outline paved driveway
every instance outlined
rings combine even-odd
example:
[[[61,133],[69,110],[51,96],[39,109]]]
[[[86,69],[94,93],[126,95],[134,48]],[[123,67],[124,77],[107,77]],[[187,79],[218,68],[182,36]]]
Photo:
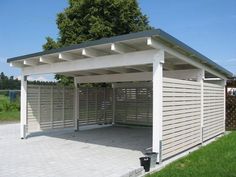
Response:
[[[75,133],[71,131],[57,132],[31,137],[25,140],[19,140],[19,124],[9,124],[7,125],[0,125],[0,177],[82,177],[121,176],[140,168],[139,161],[139,157],[143,156],[146,148],[151,147],[151,129],[147,128],[135,128],[113,127],[102,128],[98,129],[86,130]]]

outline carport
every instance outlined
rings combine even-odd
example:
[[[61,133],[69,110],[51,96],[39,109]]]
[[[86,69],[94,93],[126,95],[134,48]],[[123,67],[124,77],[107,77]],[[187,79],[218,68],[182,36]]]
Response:
[[[22,56],[8,59],[8,63],[12,66],[21,68],[22,73],[21,86],[21,138],[25,138],[27,133],[43,130],[74,127],[78,132],[83,126],[100,125],[126,125],[152,127],[152,145],[150,150],[158,154],[158,163],[199,145],[225,132],[225,82],[228,77],[232,77],[231,73],[209,59],[158,28],[153,30],[129,34],[87,42],[71,46]],[[74,88],[55,86],[49,86],[27,85],[27,76],[41,74],[49,74],[52,73],[74,77]],[[111,83],[113,88],[91,88],[79,87],[84,83]]]

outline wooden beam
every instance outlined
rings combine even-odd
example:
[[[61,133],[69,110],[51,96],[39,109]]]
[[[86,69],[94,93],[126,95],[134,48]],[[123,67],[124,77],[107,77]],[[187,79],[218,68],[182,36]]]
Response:
[[[105,53],[94,49],[83,48],[85,49],[82,49],[82,55],[88,57],[92,58],[100,56],[105,55]]]
[[[224,79],[218,78],[204,78],[204,81],[219,81]]]
[[[129,67],[125,67],[128,68],[132,69],[142,72],[149,72],[153,70],[149,68],[151,67],[143,66],[127,66]]]
[[[37,59],[35,60],[25,60],[24,59],[23,64],[29,66],[34,66],[38,64],[39,62],[39,60]]]
[[[198,62],[199,61],[194,60],[188,56],[185,55],[180,53],[173,49],[169,47],[162,44],[154,39],[150,37],[148,37],[147,40],[147,45],[153,48],[161,50],[159,49],[161,49],[170,54],[183,61],[196,67],[200,69],[204,69],[204,70],[217,76],[218,77],[225,79],[227,79],[226,76],[223,75],[219,72],[218,72],[202,63]]]
[[[163,125],[162,127],[163,119],[163,73],[164,55],[164,51],[160,49],[156,56],[153,59],[153,73],[152,77],[153,83],[153,122],[152,147],[152,151],[157,153],[158,159],[157,157],[157,162],[161,163],[162,157],[162,143]]]
[[[23,61],[22,63],[16,62],[10,62],[10,67],[12,67],[23,68],[24,66]]]
[[[84,76],[76,77],[76,82],[79,83],[100,83],[105,82],[109,83],[118,82],[122,82],[139,81],[148,81],[152,80],[152,72],[144,72],[140,73],[130,73],[118,74],[100,75],[88,76]]]
[[[134,71],[128,68],[111,68],[107,70],[118,73],[128,73]]]
[[[121,68],[126,66],[139,65],[151,64],[153,62],[153,58],[157,52],[157,50],[148,50],[144,51],[128,53],[120,55],[114,55],[104,56],[93,58],[87,58],[79,60],[75,60],[70,62],[60,62],[54,63],[50,65],[39,65],[31,67],[24,67],[22,70],[25,75],[40,74],[57,73],[82,71],[100,69],[107,69],[111,68],[122,67]]]
[[[56,59],[48,56],[42,56],[39,58],[39,62],[47,64],[51,64],[56,62]]]
[[[22,74],[21,77],[21,96],[20,100],[21,102],[20,123],[21,124],[20,129],[20,133],[21,139],[27,138],[26,137],[26,133],[27,117],[27,76],[26,76]]]
[[[66,53],[59,53],[58,58],[61,60],[67,61],[71,61],[75,59],[76,57],[73,55]]]
[[[135,51],[137,50],[126,45],[119,43],[112,43],[111,46],[111,51],[121,54],[122,54],[126,53]]]

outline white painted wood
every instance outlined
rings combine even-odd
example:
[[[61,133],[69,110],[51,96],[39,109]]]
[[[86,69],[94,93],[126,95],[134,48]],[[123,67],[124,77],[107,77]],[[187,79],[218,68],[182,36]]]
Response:
[[[201,86],[200,82],[189,81],[170,78],[165,78],[164,76],[163,81],[163,142],[163,159],[169,158],[172,156],[197,145],[201,142]],[[198,78],[195,79],[199,80],[202,76]]]
[[[204,81],[219,81],[223,79],[220,78],[204,78]]]
[[[114,88],[133,88],[131,87],[136,88],[141,88],[139,87],[144,88],[152,88],[152,82],[134,82],[130,83],[126,82],[128,83],[113,83],[112,86]]]
[[[23,68],[24,66],[24,64],[19,62],[10,62],[10,67],[12,67]]]
[[[147,45],[152,47],[153,48],[158,49],[162,49],[169,53],[170,54],[190,64],[198,68],[203,69],[208,72],[218,77],[223,79],[227,79],[226,76],[225,76],[219,72],[207,66],[203,63],[198,62],[191,58],[182,54],[181,53],[176,51],[176,50],[171,48],[167,46],[162,44],[156,40],[150,37],[148,38],[147,39]]]
[[[89,48],[85,48],[83,49],[82,50],[82,55],[87,57],[91,57],[92,58],[104,55],[106,54],[102,52],[94,49]]]
[[[152,147],[152,151],[158,153],[158,162],[161,162],[162,158],[162,154],[161,150],[162,144],[161,146],[162,138],[162,121],[163,123],[162,117],[163,107],[162,109],[163,101],[162,94],[163,86],[162,81],[163,83],[163,72],[164,56],[164,52],[163,50],[159,50],[155,56],[153,58],[153,130]]]
[[[59,53],[58,57],[60,60],[71,61],[75,59],[76,58],[72,55],[67,53],[68,54],[63,53]]]
[[[33,132],[46,130],[58,128],[63,128],[74,127],[74,113],[73,115],[74,109],[74,89],[68,87],[64,88],[56,86],[47,86],[29,85],[27,91],[27,116],[28,122],[27,124],[29,133]]]
[[[74,96],[75,94],[74,99],[74,104],[75,102],[74,108],[74,115],[75,127],[75,131],[78,131],[79,130],[78,119],[78,113],[79,107],[78,109],[78,104],[79,100],[78,102],[79,97],[78,90],[78,82],[77,84],[76,79],[74,76],[74,93],[75,91]]]
[[[204,83],[204,98],[203,96],[204,102],[204,114],[203,119],[204,117],[203,124],[203,141],[205,141],[212,138],[217,135],[224,132],[225,130],[225,89],[224,84],[218,85],[220,84]],[[221,83],[223,83],[222,80]]]
[[[39,62],[47,64],[50,64],[55,63],[55,59],[49,58],[45,56],[42,56],[39,58]],[[36,65],[35,67],[37,67]],[[42,74],[43,74],[43,73],[42,72]]]
[[[201,85],[201,126],[200,131],[201,133],[200,132],[200,137],[203,144],[203,130],[204,114],[204,85],[205,71],[202,69],[201,69],[197,79],[198,83],[199,81]]]
[[[226,86],[227,80],[223,80],[222,83],[222,85],[224,89],[224,106],[223,104],[224,108],[223,114],[224,122],[224,133],[226,130],[226,122],[225,124],[226,120]]]
[[[115,88],[116,95],[115,100],[116,98],[115,107],[115,123],[129,124],[138,125],[146,125],[151,126],[152,124],[152,98],[151,100],[152,94],[152,84],[151,86],[146,85],[146,87],[143,83],[142,87],[137,82],[135,83],[119,83],[115,85],[119,86]]]
[[[26,138],[26,134],[27,118],[27,76],[23,75],[21,75],[21,105],[20,122],[21,125],[20,130],[20,135],[22,139]]]
[[[90,125],[95,124],[112,124],[112,117],[113,119],[112,111],[113,113],[112,98],[113,94],[112,93],[112,89],[108,88],[107,89],[101,88],[86,88],[82,87],[84,88],[80,88],[79,103],[81,105],[79,108],[79,122],[80,126]]]
[[[138,81],[148,81],[152,80],[152,72],[140,72],[138,73],[133,73],[115,74],[102,75],[84,76],[76,77],[76,82],[79,83],[100,83],[104,82],[108,83],[117,82],[121,82]]]
[[[34,66],[38,64],[40,62],[37,60],[23,60],[23,64],[27,66]]]
[[[126,45],[119,43],[112,43],[111,46],[111,51],[113,51],[117,53],[122,54],[135,51],[136,50]]]
[[[112,90],[113,98],[112,96],[113,100],[112,98],[113,109],[112,120],[112,124],[115,124],[115,115],[116,109],[115,111],[116,107],[115,104],[116,106],[116,96],[115,87],[113,83],[112,85]]]
[[[30,67],[26,67],[22,69],[22,72],[26,75],[37,74],[58,73],[68,72],[81,71],[99,69],[113,68],[118,67],[130,66],[135,65],[150,64],[153,62],[152,60],[155,54],[156,54],[156,50],[147,50],[149,51],[145,51],[128,53],[120,55],[114,55],[104,56],[93,58],[88,58],[79,60],[75,60],[70,62],[61,62],[55,63],[52,65],[41,65]]]
[[[131,67],[126,67],[128,68],[136,70],[142,72],[150,72],[151,71],[150,68],[149,68],[146,66],[129,66]]]

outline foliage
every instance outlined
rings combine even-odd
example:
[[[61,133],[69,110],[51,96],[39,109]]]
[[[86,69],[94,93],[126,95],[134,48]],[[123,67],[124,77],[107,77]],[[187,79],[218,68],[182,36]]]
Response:
[[[20,81],[18,79],[14,79],[14,77],[12,76],[9,77],[7,76],[2,72],[0,74],[0,90],[10,89],[13,90],[13,89],[18,90],[20,89]]]
[[[62,75],[57,75],[56,73],[55,78],[57,81],[58,79],[58,83],[66,86],[71,85],[73,82],[74,84],[74,78],[73,77],[69,77]]]
[[[44,50],[48,50],[55,49],[59,47],[57,42],[55,41],[50,37],[46,37],[46,41],[47,41],[43,46],[43,48]]]
[[[0,112],[16,111],[20,111],[20,105],[19,98],[14,102],[10,102],[8,97],[4,96],[5,95],[0,95]]]
[[[185,157],[167,166],[162,170],[150,176],[151,177],[236,177],[236,159],[235,161],[236,155],[236,132],[233,132],[206,146],[197,151],[196,151]]]
[[[148,19],[146,15],[143,15],[140,9],[136,0],[69,0],[69,6],[62,12],[57,15],[57,24],[59,31],[59,36],[56,41],[49,37],[46,38],[47,40],[46,44],[43,45],[43,49],[46,50],[54,49],[60,47],[68,46],[72,44],[78,44],[90,40],[96,40],[101,38],[141,31],[146,30],[151,28],[148,23]],[[56,75],[55,79],[59,80],[59,82],[67,85],[74,82],[72,78],[68,78],[64,76]]]
[[[8,97],[3,95],[0,95],[0,121],[18,121],[20,118],[20,104],[18,99],[16,102],[14,102],[10,103]]]

